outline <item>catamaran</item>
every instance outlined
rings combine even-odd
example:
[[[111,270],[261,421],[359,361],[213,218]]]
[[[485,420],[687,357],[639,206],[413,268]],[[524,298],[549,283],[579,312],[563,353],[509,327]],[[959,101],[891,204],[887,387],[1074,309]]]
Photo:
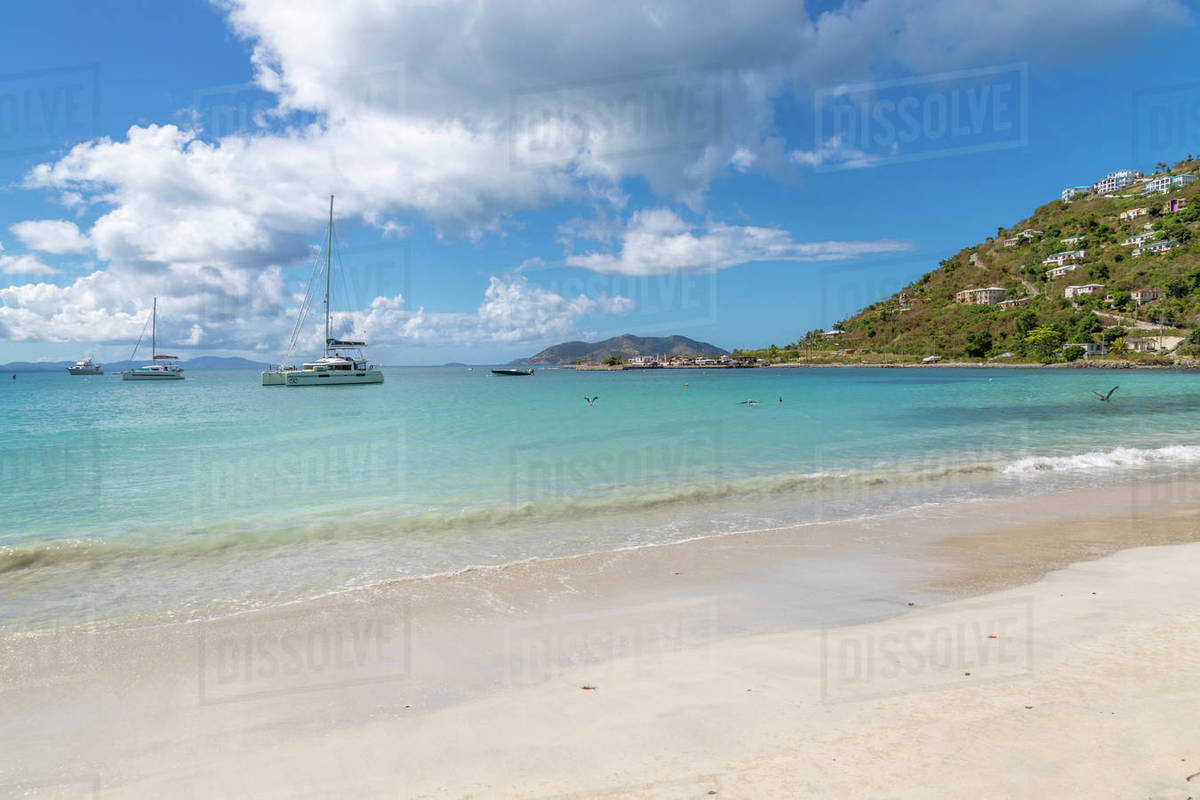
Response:
[[[178,363],[178,359],[175,355],[158,354],[156,348],[156,313],[157,297],[153,302],[151,322],[152,336],[152,357],[151,364],[122,371],[122,380],[126,381],[141,380],[182,380],[184,370]],[[142,337],[140,336],[128,361],[133,361],[141,341]]]
[[[300,369],[287,363],[302,331],[312,295],[313,283],[319,276],[314,270],[291,337],[287,351],[279,367],[262,372],[262,386],[308,386],[383,383],[383,372],[365,359],[362,350],[367,344],[363,341],[337,339],[331,335],[330,310],[330,288],[332,268],[333,228],[333,196],[331,196],[324,270],[325,278],[324,306],[325,316],[325,344],[323,358],[303,363]]]
[[[78,361],[73,365],[66,368],[70,375],[102,375],[103,371],[101,365],[94,363],[93,358],[89,356],[84,359]]]

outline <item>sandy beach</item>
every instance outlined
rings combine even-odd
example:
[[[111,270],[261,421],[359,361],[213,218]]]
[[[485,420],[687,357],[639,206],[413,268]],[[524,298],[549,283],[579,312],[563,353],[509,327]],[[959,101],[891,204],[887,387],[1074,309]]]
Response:
[[[1200,694],[1200,516],[1194,487],[1174,484],[966,504],[911,514],[716,537],[673,545],[509,565],[331,595],[243,616],[186,623],[146,621],[5,637],[0,681],[1,787],[5,795],[130,797],[171,796],[616,797],[1192,797],[1200,787],[1200,746],[1195,711]]]

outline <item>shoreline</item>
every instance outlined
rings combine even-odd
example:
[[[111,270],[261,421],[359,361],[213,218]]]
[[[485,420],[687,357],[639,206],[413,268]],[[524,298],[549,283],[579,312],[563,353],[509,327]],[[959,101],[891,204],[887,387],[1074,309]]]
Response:
[[[79,778],[35,742],[51,736],[113,796],[145,796],[189,783],[202,793],[280,793],[318,786],[392,795],[401,780],[404,796],[691,796],[696,782],[716,775],[719,797],[796,797],[796,782],[830,767],[810,752],[780,753],[780,743],[843,735],[862,748],[873,725],[842,711],[862,704],[826,702],[811,648],[876,627],[881,637],[926,618],[973,621],[964,608],[1000,608],[1020,630],[1021,597],[1033,597],[1036,611],[1060,593],[1044,586],[1100,571],[1115,552],[1177,543],[1195,554],[1200,488],[1173,480],[1158,486],[1071,492],[1020,500],[995,500],[878,520],[854,520],[473,570],[439,578],[416,579],[225,619],[136,630],[66,631],[46,638],[0,640],[0,731],[13,757],[0,785]],[[1168,590],[1178,573],[1197,587],[1194,555],[1160,559],[1153,573],[1121,566],[1117,578],[1138,585],[1104,612],[1113,615],[1151,595],[1162,601],[1143,621],[1168,623],[1177,609]],[[977,705],[988,699],[930,672],[931,688],[900,683],[887,691],[907,713],[939,693]],[[1097,632],[1093,606],[1078,606],[1068,618],[1097,636],[1132,635],[1125,625]],[[802,729],[781,718],[792,685],[801,685]],[[877,767],[862,763],[853,779],[882,790]],[[1066,690],[1036,706],[1078,709]],[[562,760],[530,762],[528,752],[557,752]],[[1015,677],[996,674],[989,693]],[[1057,633],[1043,644],[1053,652],[1063,644]],[[1177,608],[1195,616],[1198,605],[1189,600]],[[852,785],[825,775],[845,795]],[[854,747],[825,755],[854,757]],[[759,768],[778,758],[780,770]]]

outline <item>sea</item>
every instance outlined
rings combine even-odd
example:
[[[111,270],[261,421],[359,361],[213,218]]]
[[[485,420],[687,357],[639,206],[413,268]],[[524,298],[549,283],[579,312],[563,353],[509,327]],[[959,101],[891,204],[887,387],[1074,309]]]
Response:
[[[123,382],[118,374],[23,373],[0,384],[0,631],[31,631],[67,625],[202,618],[369,587],[389,581],[582,553],[656,546],[703,537],[897,513],[932,506],[1095,487],[1161,476],[1188,476],[1200,463],[1200,373],[1170,371],[1063,369],[786,369],[587,371],[541,367],[533,377],[496,377],[487,367],[387,368],[383,385],[301,388],[263,387],[255,370],[194,370],[179,382]],[[1116,386],[1110,403],[1096,399]]]

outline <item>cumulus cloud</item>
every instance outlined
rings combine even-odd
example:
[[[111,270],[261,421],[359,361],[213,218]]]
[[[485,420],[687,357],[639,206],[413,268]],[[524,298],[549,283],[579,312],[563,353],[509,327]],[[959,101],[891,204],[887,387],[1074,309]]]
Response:
[[[672,210],[659,208],[637,211],[619,236],[620,246],[615,252],[593,252],[567,256],[567,264],[600,272],[645,276],[679,271],[690,272],[710,272],[746,263],[762,261],[819,261],[840,260],[913,249],[911,243],[893,240],[796,242],[786,230],[711,222],[698,227],[690,225]]]
[[[19,237],[26,247],[37,251],[54,254],[75,254],[88,252],[91,243],[74,222],[63,220],[28,220],[11,225],[10,230]]]

